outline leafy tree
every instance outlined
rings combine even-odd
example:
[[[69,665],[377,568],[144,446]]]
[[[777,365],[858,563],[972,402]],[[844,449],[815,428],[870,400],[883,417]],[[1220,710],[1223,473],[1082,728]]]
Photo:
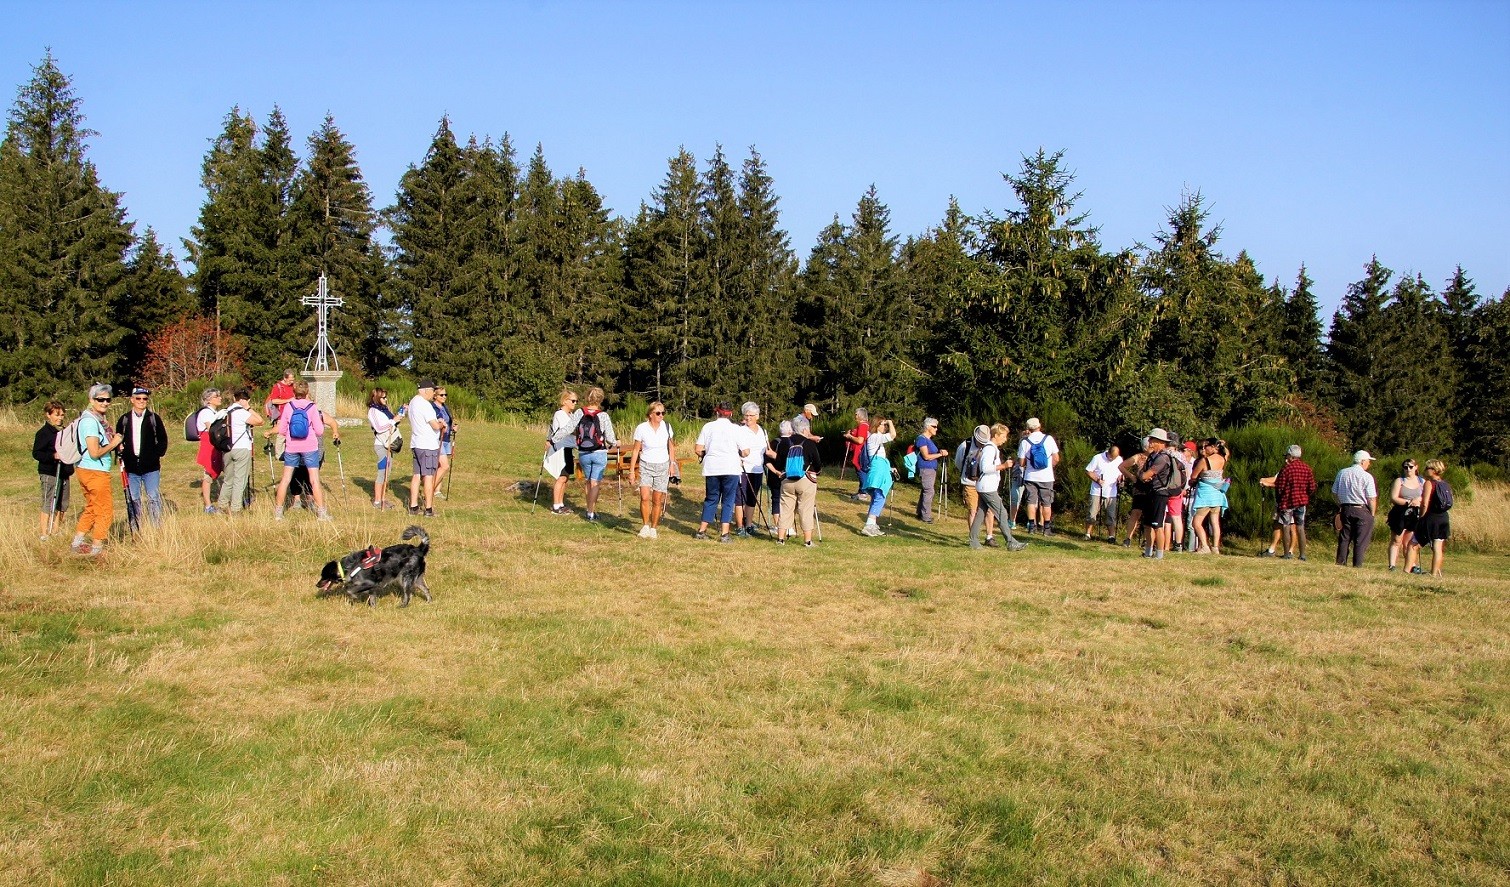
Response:
[[[244,341],[222,329],[217,329],[213,321],[199,315],[191,315],[172,322],[153,332],[146,340],[145,356],[141,370],[141,381],[153,390],[184,391],[192,382],[229,374],[245,375],[246,350]]]
[[[0,144],[0,293],[9,308],[0,325],[0,397],[13,402],[54,394],[59,387],[82,388],[94,382],[111,380],[124,369],[123,344],[129,332],[126,317],[128,269],[126,259],[133,237],[118,195],[101,186],[95,165],[87,159],[87,139],[96,134],[85,127],[80,104],[69,81],[49,52],[36,67],[9,112],[4,140]]]
[[[353,359],[368,376],[377,377],[397,364],[398,354],[392,343],[397,326],[394,306],[384,303],[385,261],[374,238],[377,222],[370,192],[355,159],[355,151],[328,114],[317,131],[308,138],[308,160],[292,182],[290,211],[290,241],[299,259],[293,282],[316,281],[322,272],[327,275],[330,292],[343,300],[343,306],[331,313],[330,342],[338,355]]]

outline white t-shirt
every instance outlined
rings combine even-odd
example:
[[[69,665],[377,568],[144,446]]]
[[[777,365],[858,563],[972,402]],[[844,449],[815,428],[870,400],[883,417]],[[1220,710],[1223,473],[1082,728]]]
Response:
[[[885,445],[894,440],[894,435],[876,432],[872,432],[866,439],[865,445],[869,456],[873,458],[885,456]]]
[[[247,419],[250,414],[248,408],[239,404],[235,404],[227,410],[229,431],[233,440],[232,451],[251,451],[253,447],[253,436],[249,430]]]
[[[765,452],[769,444],[768,438],[761,427],[751,428],[742,424],[738,428],[740,433],[739,444],[740,449],[746,449],[750,452],[741,459],[744,472],[751,474],[760,474],[764,472]]]
[[[742,473],[742,461],[738,451],[743,448],[738,428],[726,417],[720,417],[702,427],[696,443],[705,449],[702,467],[704,477],[737,475]]]
[[[980,475],[976,483],[976,488],[981,494],[999,491],[1001,480],[1001,474],[997,467],[1002,461],[999,449],[995,444],[987,444],[980,448]]]
[[[440,432],[431,426],[430,422],[439,419],[432,403],[417,393],[409,404],[407,414],[411,426],[410,441],[411,450],[440,450]]]
[[[1119,492],[1120,468],[1124,460],[1120,456],[1108,461],[1103,450],[1097,453],[1086,467],[1086,471],[1098,479],[1092,480],[1090,493],[1092,497],[1109,498],[1116,498]]]
[[[648,420],[636,426],[633,435],[633,440],[641,445],[639,460],[644,463],[658,465],[670,462],[669,444],[675,435],[669,423],[662,421],[659,429],[653,428]]]
[[[1024,481],[1037,483],[1042,482],[1053,483],[1054,475],[1052,457],[1060,452],[1055,438],[1040,431],[1032,433],[1021,442],[1018,451],[1018,458],[1024,466]],[[1042,442],[1046,454],[1049,460],[1049,466],[1039,469],[1027,469],[1029,454],[1033,444]]]
[[[207,433],[210,425],[220,417],[223,413],[207,406],[201,408],[197,415],[196,422],[200,434],[203,435]]]

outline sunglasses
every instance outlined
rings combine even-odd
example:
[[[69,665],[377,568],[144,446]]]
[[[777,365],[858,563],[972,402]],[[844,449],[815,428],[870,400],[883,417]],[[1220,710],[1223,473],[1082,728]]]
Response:
[[[653,411],[650,415],[659,416],[665,415],[665,411]]]
[[[95,397],[93,401],[103,403],[108,403],[112,402],[112,397]]]
[[[438,398],[442,398],[447,396],[445,393],[442,392],[435,395]]]

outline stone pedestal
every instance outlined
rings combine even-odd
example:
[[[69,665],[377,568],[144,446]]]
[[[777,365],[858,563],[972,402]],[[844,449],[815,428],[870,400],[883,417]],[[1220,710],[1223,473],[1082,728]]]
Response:
[[[305,370],[300,374],[309,382],[311,398],[322,412],[333,418],[337,418],[336,407],[337,382],[344,374],[339,370]]]

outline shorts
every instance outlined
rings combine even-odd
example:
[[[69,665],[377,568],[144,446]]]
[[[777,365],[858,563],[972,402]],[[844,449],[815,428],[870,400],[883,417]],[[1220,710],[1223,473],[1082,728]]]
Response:
[[[978,509],[979,502],[979,497],[978,490],[975,486],[969,485],[962,485],[963,498],[966,506],[967,512],[972,512]]]
[[[1301,505],[1279,510],[1276,516],[1277,523],[1281,526],[1305,526],[1307,505]]]
[[[63,477],[60,484],[57,476],[51,474],[39,475],[41,483],[41,512],[51,514],[54,510],[59,513],[67,511],[69,504],[69,490],[71,485],[69,477]]]
[[[304,453],[296,453],[285,450],[282,458],[284,466],[297,468],[301,465],[308,468],[317,470],[321,467],[322,457],[319,449]]]
[[[1397,505],[1391,507],[1387,515],[1387,523],[1392,534],[1398,536],[1405,532],[1417,530],[1419,511],[1416,507]]]
[[[447,441],[443,441],[440,446],[439,454],[443,456],[450,456],[453,452],[454,443]]]
[[[1176,495],[1169,498],[1168,503],[1168,513],[1171,519],[1177,522],[1182,522],[1182,518],[1185,510],[1185,497],[1182,495]]]
[[[438,471],[440,450],[436,449],[411,449],[414,475],[424,477],[434,477]]]
[[[1099,495],[1092,495],[1089,499],[1088,516],[1087,523],[1094,523],[1104,511],[1111,523],[1115,525],[1118,508],[1118,497],[1103,497]]]
[[[1450,534],[1449,515],[1443,511],[1425,516],[1417,521],[1415,529],[1415,541],[1422,546],[1430,545],[1436,541],[1444,541],[1448,539]]]
[[[669,462],[663,463],[654,463],[638,462],[639,484],[641,488],[649,487],[653,492],[666,493],[669,489]]]
[[[740,482],[736,493],[735,504],[741,506],[753,506],[759,504],[759,496],[762,482],[763,474],[746,472],[741,475]]]
[[[582,470],[585,480],[589,482],[597,482],[601,481],[606,469],[609,453],[605,450],[595,450],[590,452],[579,453],[578,463]]]
[[[564,451],[564,467],[561,477],[568,478],[574,476],[576,470],[574,457],[575,453],[574,448],[568,447]]]
[[[1146,526],[1152,529],[1162,528],[1168,518],[1168,509],[1169,496],[1157,493],[1146,494],[1143,515]]]
[[[1054,489],[1053,482],[1028,481],[1023,484],[1023,502],[1030,506],[1040,505],[1044,507],[1052,507],[1054,500]]]

